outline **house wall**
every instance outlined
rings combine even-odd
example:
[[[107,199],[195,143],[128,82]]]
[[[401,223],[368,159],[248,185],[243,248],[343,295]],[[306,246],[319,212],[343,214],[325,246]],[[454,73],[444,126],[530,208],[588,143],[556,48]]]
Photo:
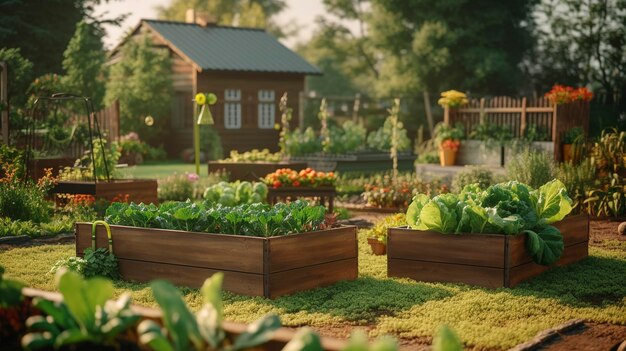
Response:
[[[286,92],[288,96],[288,106],[293,109],[291,124],[292,128],[298,126],[299,101],[299,94],[305,90],[305,76],[300,74],[263,73],[252,72],[225,72],[203,71],[196,74],[197,92],[213,92],[218,96],[218,102],[210,108],[215,122],[214,128],[216,128],[221,137],[225,155],[231,150],[245,151],[254,148],[267,148],[274,151],[278,150],[278,131],[272,128],[268,129],[259,129],[258,112],[259,103],[258,94],[260,90],[274,90],[275,123],[280,123],[280,112],[278,107],[281,96]],[[227,129],[224,124],[225,94],[226,89],[241,89],[241,129]]]

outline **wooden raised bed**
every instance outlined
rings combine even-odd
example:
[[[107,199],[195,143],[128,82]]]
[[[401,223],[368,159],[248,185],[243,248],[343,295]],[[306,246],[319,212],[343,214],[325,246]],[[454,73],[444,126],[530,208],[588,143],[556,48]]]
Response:
[[[322,154],[293,157],[289,158],[293,161],[298,161],[305,162],[309,167],[319,171],[330,172],[328,171],[349,172],[353,172],[357,171],[364,172],[391,170],[393,166],[393,162],[388,153],[359,153],[342,155]],[[416,156],[410,153],[403,152],[398,154],[398,169],[401,171],[409,171],[414,170],[414,164]]]
[[[265,177],[267,174],[272,173],[281,168],[289,168],[298,171],[307,168],[306,162],[281,162],[277,163],[267,162],[226,162],[208,161],[208,168],[209,172],[221,170],[229,173],[229,181],[241,180],[252,181],[257,181],[261,178]]]
[[[63,157],[58,157],[56,158],[43,158],[31,160],[28,167],[28,176],[32,179],[37,180],[44,176],[46,169],[52,169],[52,176],[58,176],[60,171],[64,168],[73,166],[77,158]]]
[[[281,199],[285,201],[293,201],[300,198],[319,198],[320,204],[327,207],[329,213],[333,213],[334,207],[334,199],[336,195],[335,187],[283,187],[275,188],[269,187],[268,192],[268,202],[273,205],[277,203]]]
[[[272,298],[301,291],[334,284],[339,281],[356,279],[358,274],[356,227],[348,226],[313,232],[267,238],[219,234],[213,234],[111,225],[113,251],[119,261],[120,273],[124,279],[145,282],[157,279],[165,279],[182,286],[200,287],[206,278],[219,271],[224,272],[224,289],[239,294]],[[91,247],[91,223],[76,223],[76,254],[81,257],[85,248]],[[107,235],[103,226],[99,226],[96,237],[97,247],[108,247]]]
[[[443,234],[431,231],[418,231],[405,228],[389,228],[387,245],[388,277],[405,277],[428,282],[444,282],[463,283],[491,288],[504,287],[513,287],[526,280],[536,276],[550,268],[534,263],[526,251],[525,242],[527,235],[468,234],[457,235],[453,234]],[[587,214],[568,217],[554,225],[560,230],[564,238],[565,249],[561,257],[553,266],[565,266],[588,257],[589,223]]]
[[[87,194],[92,195],[97,199],[104,199],[111,201],[116,197],[128,195],[128,201],[139,203],[153,203],[158,204],[157,189],[157,181],[154,179],[116,179],[109,182],[103,181],[93,182],[95,181],[59,181],[57,185],[49,192],[52,194]]]

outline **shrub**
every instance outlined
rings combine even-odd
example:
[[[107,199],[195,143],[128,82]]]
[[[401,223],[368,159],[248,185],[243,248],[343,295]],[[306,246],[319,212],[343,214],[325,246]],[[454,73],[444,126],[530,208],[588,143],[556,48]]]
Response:
[[[303,131],[296,129],[290,132],[285,135],[285,147],[288,156],[300,156],[314,153],[322,151],[322,145],[321,141],[317,136],[314,130],[310,126]]]
[[[351,121],[345,121],[341,128],[333,127],[330,128],[330,144],[327,151],[332,154],[344,154],[354,152],[364,148],[365,147],[367,132],[366,128],[359,124],[357,124]]]
[[[367,146],[371,149],[382,152],[389,152],[391,148],[391,140],[393,129],[391,118],[387,118],[383,126],[377,130],[370,133],[367,138]],[[407,132],[402,123],[399,123],[398,127],[399,129],[398,138],[398,152],[407,151],[411,149],[411,142],[408,137]]]
[[[261,150],[254,149],[240,153],[236,150],[231,150],[229,157],[223,160],[223,162],[232,162],[236,163],[243,162],[279,162],[282,160],[282,156],[280,152],[275,153],[271,153],[269,149],[266,148]]]
[[[452,191],[456,193],[460,192],[466,185],[473,184],[477,184],[481,189],[485,189],[490,186],[494,184],[494,179],[493,174],[490,170],[480,167],[467,167],[462,171],[455,175],[452,181]]]
[[[391,176],[387,174],[372,178],[372,183],[365,185],[365,190],[362,195],[364,199],[369,205],[377,207],[394,208],[406,208],[409,204],[414,196],[419,193],[430,194],[436,194],[442,192],[442,182],[438,179],[427,181],[421,179],[413,173],[408,173],[399,176],[397,183],[393,184]]]
[[[207,178],[201,178],[194,173],[176,174],[158,180],[158,197],[159,201],[184,201],[188,199],[201,199],[206,188],[214,184],[216,184],[227,179],[226,172],[211,172]]]
[[[507,175],[510,180],[515,180],[528,185],[534,188],[537,188],[553,179],[555,172],[555,165],[551,155],[541,151],[537,151],[530,148],[525,148],[520,151],[506,166]]]
[[[17,166],[12,164],[2,164],[3,175],[0,179],[0,217],[7,217],[13,220],[32,221],[36,223],[44,222],[49,219],[51,210],[48,202],[45,198],[48,191],[54,183],[54,179],[51,176],[51,171],[47,169],[47,174],[36,183],[29,180],[24,182],[17,178]]]
[[[574,211],[580,211],[584,200],[585,200],[588,192],[593,189],[596,178],[596,169],[592,159],[584,159],[577,165],[570,162],[567,162],[560,164],[557,170],[557,178],[564,183],[570,197],[574,203]]]

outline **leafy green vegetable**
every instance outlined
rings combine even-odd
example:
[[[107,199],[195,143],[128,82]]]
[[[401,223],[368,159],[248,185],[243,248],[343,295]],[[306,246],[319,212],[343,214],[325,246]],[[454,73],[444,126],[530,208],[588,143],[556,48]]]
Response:
[[[111,345],[115,344],[115,338],[121,333],[126,331],[136,323],[140,317],[130,310],[130,295],[124,294],[117,300],[111,300],[114,293],[113,284],[108,280],[98,277],[86,280],[77,273],[63,269],[57,272],[57,286],[63,297],[63,303],[55,303],[39,298],[34,299],[34,306],[43,312],[45,316],[32,316],[27,319],[26,323],[30,331],[22,340],[22,347],[28,350],[53,347],[58,349],[64,346],[87,342],[98,344]]]
[[[492,185],[484,191],[476,184],[466,185],[458,196],[451,194],[442,194],[431,199],[422,194],[415,196],[407,211],[407,222],[411,228],[419,230],[431,230],[443,233],[485,233],[515,235],[521,233],[528,235],[527,250],[535,262],[544,265],[551,264],[559,259],[563,251],[563,239],[561,233],[549,224],[563,219],[572,209],[572,202],[563,183],[557,180],[553,180],[534,190],[525,184],[514,181]]]
[[[289,204],[279,203],[274,206],[258,203],[247,204],[231,207],[207,202],[199,204],[188,202],[167,202],[160,205],[130,204],[114,203],[106,211],[106,221],[111,224],[150,228],[156,228],[211,233],[232,234],[250,236],[270,237],[319,230],[324,226],[326,209],[322,206],[310,206],[304,201],[295,201]]]
[[[223,181],[208,188],[204,191],[204,198],[207,203],[214,204],[218,203],[224,206],[234,206],[244,204],[248,204],[265,202],[267,195],[267,186],[264,184],[259,182],[251,183],[246,181],[229,183]]]

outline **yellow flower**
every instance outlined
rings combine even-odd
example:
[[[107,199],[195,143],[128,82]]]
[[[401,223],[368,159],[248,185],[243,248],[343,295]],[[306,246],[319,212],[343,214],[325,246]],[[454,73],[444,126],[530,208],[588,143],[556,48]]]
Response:
[[[203,105],[206,103],[206,95],[203,93],[197,93],[195,97],[195,101],[197,104],[202,106]]]
[[[469,102],[466,95],[464,93],[454,90],[450,90],[441,93],[441,97],[438,101],[438,104],[444,107],[458,107],[466,104]]]

